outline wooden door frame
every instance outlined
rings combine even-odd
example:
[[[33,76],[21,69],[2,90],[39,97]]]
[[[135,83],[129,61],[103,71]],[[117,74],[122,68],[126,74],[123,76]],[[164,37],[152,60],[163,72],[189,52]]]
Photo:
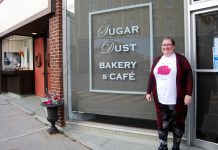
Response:
[[[44,61],[44,86],[45,90],[44,88],[45,95],[48,91],[48,56],[49,58],[48,54],[47,43],[48,38],[46,37],[49,37],[45,35],[43,36],[44,44],[44,59],[43,57]]]

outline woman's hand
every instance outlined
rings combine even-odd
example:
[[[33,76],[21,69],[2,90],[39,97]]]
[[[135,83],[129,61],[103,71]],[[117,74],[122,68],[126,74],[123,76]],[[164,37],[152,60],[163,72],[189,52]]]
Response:
[[[152,100],[152,95],[150,94],[146,94],[146,98],[148,102],[151,102]]]
[[[184,101],[185,105],[189,105],[191,103],[192,99],[192,97],[188,95],[185,95]]]

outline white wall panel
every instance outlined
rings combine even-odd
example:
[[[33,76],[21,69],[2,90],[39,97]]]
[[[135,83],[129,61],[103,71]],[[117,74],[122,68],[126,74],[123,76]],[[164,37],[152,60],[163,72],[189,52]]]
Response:
[[[49,5],[48,2],[48,0],[5,0],[0,3],[0,33],[9,29],[19,23],[42,11],[47,9]]]

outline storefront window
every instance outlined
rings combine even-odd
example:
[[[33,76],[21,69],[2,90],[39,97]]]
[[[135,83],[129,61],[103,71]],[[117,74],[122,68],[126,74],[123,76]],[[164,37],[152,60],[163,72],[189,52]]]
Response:
[[[202,15],[198,15],[196,18],[197,26],[196,24],[196,29],[197,35],[196,40],[197,46],[196,44],[197,52],[197,69],[217,69],[218,53],[217,46],[218,48],[218,36],[217,34],[218,24],[217,20],[218,12],[213,12],[211,13],[210,13]]]
[[[6,71],[7,70],[33,70],[33,50],[32,45],[33,45],[31,37],[13,35],[2,40],[2,69]]]
[[[176,51],[179,53],[184,53],[184,16],[183,1],[174,1],[172,5],[166,6],[169,1],[155,0],[136,0],[132,1],[126,0],[81,0],[79,1],[67,0],[67,40],[68,60],[69,64],[68,69],[70,79],[68,88],[70,89],[68,95],[72,105],[72,112],[87,114],[91,114],[90,120],[94,121],[99,120],[103,122],[113,122],[112,120],[118,124],[125,124],[129,125],[133,122],[141,123],[146,120],[148,124],[156,119],[155,110],[153,103],[147,103],[145,99],[145,94],[148,76],[151,65],[154,58],[161,54],[160,48],[163,37],[170,36],[176,40]],[[114,116],[111,120],[106,118]],[[124,118],[124,122],[120,121]],[[155,128],[154,124],[151,128]]]
[[[217,139],[218,135],[218,128],[217,124],[218,118],[217,104],[218,100],[217,96],[218,74],[216,73],[198,73],[197,76],[197,99],[197,124],[196,122],[197,127],[197,131],[196,138],[201,139],[209,141],[218,143]]]

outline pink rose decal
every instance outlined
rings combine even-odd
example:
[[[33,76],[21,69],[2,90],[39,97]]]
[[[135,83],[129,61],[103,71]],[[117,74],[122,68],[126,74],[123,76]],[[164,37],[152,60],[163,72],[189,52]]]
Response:
[[[160,66],[157,71],[158,74],[164,75],[168,75],[169,74],[171,70],[168,66],[164,65],[165,66]]]

